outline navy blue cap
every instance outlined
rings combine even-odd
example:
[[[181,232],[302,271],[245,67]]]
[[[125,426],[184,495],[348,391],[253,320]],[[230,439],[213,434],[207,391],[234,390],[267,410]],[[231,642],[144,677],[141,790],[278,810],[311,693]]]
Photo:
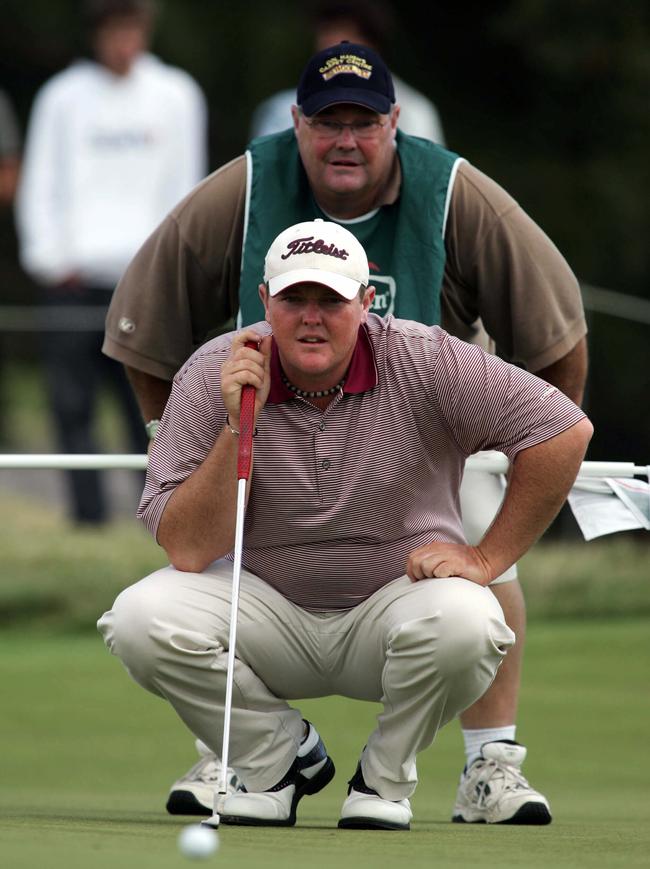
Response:
[[[385,63],[377,53],[367,46],[344,41],[336,45],[328,47],[311,58],[302,73],[297,90],[297,103],[305,115],[311,116],[334,104],[351,103],[367,107],[381,114],[388,114],[395,101],[395,93],[391,75]]]

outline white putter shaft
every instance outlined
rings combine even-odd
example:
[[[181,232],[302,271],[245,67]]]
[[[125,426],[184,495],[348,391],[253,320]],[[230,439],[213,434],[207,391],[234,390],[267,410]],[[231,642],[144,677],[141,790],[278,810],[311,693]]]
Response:
[[[227,659],[227,675],[224,705],[224,719],[220,777],[218,790],[214,793],[213,815],[201,822],[205,827],[218,828],[220,824],[220,812],[227,795],[229,751],[235,659],[242,554],[247,482],[250,476],[252,461],[252,439],[254,435],[255,401],[256,391],[253,386],[247,385],[242,388],[241,395],[239,429],[238,435],[237,476],[238,485],[237,493],[234,554],[229,633],[229,645]],[[245,346],[254,349],[258,346],[250,340]]]
[[[227,784],[229,753],[230,730],[234,674],[238,607],[243,543],[243,532],[246,501],[246,494],[247,478],[240,478],[238,482],[235,539],[233,575],[231,594],[231,613],[229,631],[229,644],[227,660],[227,676],[224,709],[224,725],[219,786],[214,798],[213,815],[201,821],[202,826],[218,829],[220,822],[219,810],[221,807],[220,803],[227,793]]]

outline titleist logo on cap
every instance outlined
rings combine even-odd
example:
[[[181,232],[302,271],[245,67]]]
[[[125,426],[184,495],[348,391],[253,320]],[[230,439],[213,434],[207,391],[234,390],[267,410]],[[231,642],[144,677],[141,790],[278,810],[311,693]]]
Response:
[[[287,252],[281,255],[281,259],[285,260],[293,255],[314,253],[333,257],[337,259],[346,260],[350,254],[347,250],[338,248],[332,243],[328,244],[322,238],[314,241],[314,235],[296,239],[287,243]]]
[[[341,225],[321,219],[315,219],[290,226],[278,235],[270,246],[265,259],[264,278],[271,296],[275,296],[283,290],[299,284],[318,284],[328,287],[348,300],[354,299],[359,293],[361,286],[367,287],[369,280],[368,261],[363,247],[353,234]]]

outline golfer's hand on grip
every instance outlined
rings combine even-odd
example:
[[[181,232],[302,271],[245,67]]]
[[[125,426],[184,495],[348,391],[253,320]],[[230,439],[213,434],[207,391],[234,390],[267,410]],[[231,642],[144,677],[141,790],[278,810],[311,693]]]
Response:
[[[244,329],[237,334],[233,340],[230,355],[221,368],[221,388],[222,396],[231,425],[234,429],[239,429],[242,388],[248,384],[256,389],[255,403],[255,422],[259,412],[266,402],[270,388],[270,368],[271,336],[260,337],[253,329]],[[255,342],[257,349],[244,346],[249,342]]]
[[[463,577],[480,585],[485,586],[494,578],[489,564],[478,547],[468,545],[445,542],[434,542],[418,548],[411,553],[407,562],[407,574],[413,582],[428,578],[446,578],[452,576]]]

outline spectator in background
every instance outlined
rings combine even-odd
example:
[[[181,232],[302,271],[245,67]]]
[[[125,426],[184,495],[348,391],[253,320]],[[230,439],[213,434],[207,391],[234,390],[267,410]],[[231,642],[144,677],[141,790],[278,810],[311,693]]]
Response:
[[[206,104],[200,87],[185,71],[169,66],[148,52],[155,9],[149,0],[94,0],[85,5],[88,40],[93,59],[80,59],[48,81],[36,96],[28,127],[24,163],[17,199],[17,221],[22,265],[39,286],[41,304],[61,308],[62,330],[44,332],[42,343],[48,390],[55,421],[59,450],[68,453],[97,453],[93,421],[100,383],[108,382],[115,391],[125,415],[132,451],[146,452],[147,440],[140,414],[122,367],[101,353],[104,318],[114,288],[130,259],[170,208],[204,176],[206,169]],[[69,471],[74,521],[81,523],[101,523],[108,517],[100,471]]]
[[[13,205],[20,167],[21,151],[22,144],[19,124],[9,97],[4,91],[0,90],[0,209],[3,213]],[[4,395],[4,347],[0,346],[0,443],[4,443],[8,437],[5,424],[6,417]]]
[[[4,208],[12,205],[16,189],[20,163],[21,138],[19,125],[11,102],[8,96],[4,91],[0,91],[0,206]]]
[[[334,0],[323,0],[314,4],[310,19],[314,40],[314,51],[318,52],[345,40],[370,46],[377,51],[386,59],[387,47],[395,26],[392,10],[389,4],[376,0],[349,0],[345,3]],[[445,140],[439,114],[434,104],[425,96],[403,81],[391,70],[397,103],[400,107],[399,128],[408,134],[423,137],[444,146]],[[262,102],[254,111],[250,130],[251,138],[278,132],[292,126],[291,107],[295,102],[296,94],[295,87],[280,91]]]

